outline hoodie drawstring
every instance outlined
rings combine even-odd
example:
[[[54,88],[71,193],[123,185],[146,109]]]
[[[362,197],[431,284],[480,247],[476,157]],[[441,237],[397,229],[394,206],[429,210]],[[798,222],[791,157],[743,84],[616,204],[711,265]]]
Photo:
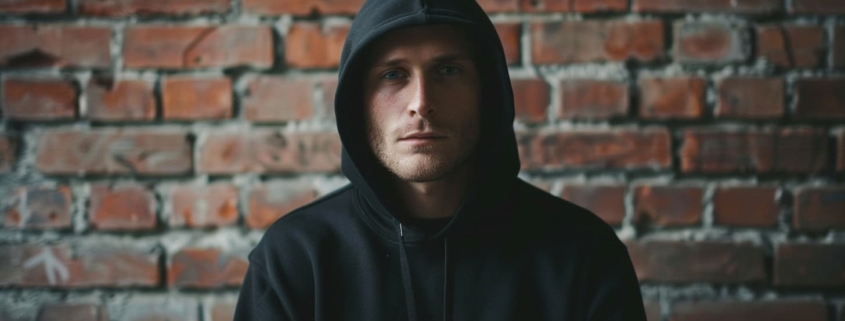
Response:
[[[417,321],[416,302],[411,276],[404,238],[404,226],[399,222],[400,248],[400,261],[402,272],[402,280],[406,303],[409,321]],[[451,292],[449,286],[451,284],[450,279],[448,241],[448,237],[444,237],[444,272],[443,295],[443,321],[451,319],[450,303],[451,301]]]

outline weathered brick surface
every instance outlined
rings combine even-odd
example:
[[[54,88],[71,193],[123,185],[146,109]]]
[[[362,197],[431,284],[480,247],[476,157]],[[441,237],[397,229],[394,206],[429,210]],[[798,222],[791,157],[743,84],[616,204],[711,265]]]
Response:
[[[13,170],[18,157],[17,155],[18,139],[10,135],[4,134],[0,134],[0,175],[11,172]]]
[[[794,189],[793,210],[793,225],[795,229],[806,231],[825,231],[829,229],[834,229],[845,230],[845,186],[814,187],[806,186]]]
[[[243,0],[243,8],[248,12],[261,15],[279,15],[283,14],[304,15],[315,13],[330,15],[331,14],[355,14],[364,1],[362,0],[302,0],[281,1],[269,0]]]
[[[31,244],[2,244],[0,250],[0,286],[70,288],[107,287],[152,287],[158,285],[160,279],[159,268],[159,253],[152,251],[144,251],[126,247],[118,249],[110,248],[76,249],[66,244],[48,246]]]
[[[17,1],[11,0],[13,1],[6,1],[0,2],[0,14],[58,14],[66,11],[67,5],[67,0],[29,0]]]
[[[576,80],[565,80],[560,83],[561,97],[561,104],[558,112],[560,118],[573,118],[596,119],[626,116],[629,106],[629,90],[627,82],[610,80],[600,80],[578,79]]]
[[[635,131],[581,131],[554,133],[520,134],[518,139],[523,170],[544,169],[586,168],[607,169],[640,168],[664,168],[669,166],[671,162],[670,147],[670,138],[666,130],[656,129]]]
[[[314,172],[333,172],[339,170],[340,162],[340,140],[336,133],[331,132],[323,133],[308,133],[288,134],[280,132],[267,130],[258,130],[247,133],[210,133],[204,143],[199,149],[198,171],[202,173],[218,174],[253,173],[291,173]]]
[[[508,64],[516,64],[520,62],[521,56],[520,52],[521,48],[520,44],[521,40],[521,33],[522,25],[519,23],[496,23],[495,27],[500,40],[502,43],[506,60]]]
[[[808,299],[804,300],[794,299],[773,300],[753,302],[731,301],[713,301],[681,302],[673,305],[670,321],[698,321],[715,320],[730,321],[753,320],[795,320],[824,321],[828,320],[828,310],[824,301]]]
[[[839,77],[832,78],[803,78],[795,81],[795,107],[794,117],[801,119],[814,119],[818,120],[839,119],[845,119],[845,91],[841,90],[845,87],[845,78]]]
[[[630,22],[619,20],[588,20],[586,21],[547,22],[538,22],[530,24],[532,62],[536,64],[565,64],[604,61],[623,61],[630,60],[646,62],[653,61],[662,57],[665,46],[664,39],[664,26],[661,21],[647,20],[635,22]]]
[[[756,33],[757,43],[757,57],[765,59],[777,66],[788,68],[792,67],[805,68],[819,67],[824,64],[825,42],[824,30],[821,26],[777,25],[763,25],[757,27]]]
[[[840,25],[833,28],[833,40],[831,51],[832,59],[832,63],[834,67],[840,68],[845,67],[845,25]]]
[[[73,199],[71,190],[69,186],[63,185],[55,187],[35,186],[19,188],[15,193],[7,196],[10,200],[9,205],[3,211],[5,212],[3,224],[5,228],[46,229],[64,229],[71,226],[71,217],[73,209]]]
[[[167,120],[184,120],[223,119],[230,118],[232,114],[232,103],[233,97],[231,80],[226,77],[169,76],[162,80],[162,94],[163,118]]]
[[[129,321],[197,321],[202,320],[199,314],[200,309],[200,305],[197,299],[192,297],[175,295],[147,294],[136,294],[126,299],[109,302],[108,309],[109,317],[114,320]]]
[[[285,63],[291,67],[304,68],[331,68],[338,66],[340,59],[340,53],[349,28],[348,26],[322,26],[318,24],[307,22],[301,22],[292,24],[285,40]]]
[[[72,80],[48,78],[7,78],[2,81],[2,114],[4,118],[26,121],[42,121],[65,120],[73,119],[76,115],[78,90]]]
[[[644,282],[691,283],[695,282],[732,283],[763,282],[766,278],[766,273],[764,261],[764,253],[761,247],[747,243],[668,241],[639,241],[626,243],[635,269],[639,279]]]
[[[794,173],[817,172],[827,168],[827,158],[829,154],[827,138],[823,131],[804,129],[783,129],[778,131],[760,130],[726,131],[714,129],[690,129],[683,132],[683,145],[680,151],[682,172],[722,173],[739,172],[777,172]]]
[[[239,286],[244,278],[248,265],[245,253],[234,252],[224,252],[218,249],[196,248],[184,248],[174,254],[168,262],[168,283],[169,287],[188,288],[214,288]]]
[[[156,116],[156,99],[154,95],[154,85],[151,81],[129,79],[119,80],[104,78],[92,78],[87,85],[85,96],[87,103],[87,117],[92,120],[105,122],[128,121],[152,121]]]
[[[717,101],[715,111],[715,117],[734,118],[776,118],[784,115],[785,85],[783,78],[737,77],[731,77],[719,81],[717,85]]]
[[[525,122],[532,123],[542,122],[547,119],[546,115],[550,99],[550,87],[543,79],[513,79],[512,86],[514,97],[514,101],[515,117],[520,120]]]
[[[790,13],[803,14],[822,14],[826,15],[837,14],[845,14],[845,3],[837,0],[793,0],[790,9]]]
[[[3,36],[0,40],[0,66],[16,67],[20,68],[31,67],[43,67],[47,66],[101,68],[109,67],[111,63],[110,43],[111,39],[111,30],[107,27],[91,26],[51,25],[0,25],[0,32]],[[0,13],[4,4],[0,3]]]
[[[621,224],[624,218],[625,214],[624,196],[626,188],[620,185],[574,185],[566,184],[562,190],[561,197],[591,211],[611,225],[617,226]]]
[[[108,321],[108,313],[102,305],[81,303],[57,303],[55,304],[48,304],[41,307],[38,316],[38,321],[58,321],[62,320],[79,321]]]
[[[782,11],[782,2],[778,0],[632,0],[632,7],[633,11],[646,12],[670,12],[674,13],[693,12],[714,12],[737,13],[758,14]]]
[[[192,156],[185,132],[138,129],[132,130],[114,130],[110,129],[88,130],[58,129],[44,132],[38,140],[35,163],[35,167],[46,174],[67,175],[90,174],[113,175],[128,174],[151,175],[172,175],[185,174],[191,171]]]
[[[746,56],[743,39],[745,35],[745,30],[737,26],[718,22],[693,22],[679,21],[674,24],[674,42],[673,55],[676,61],[693,64],[702,63],[723,63],[738,62],[744,60]]]
[[[661,308],[659,302],[653,301],[644,301],[644,307],[646,314],[646,321],[662,321],[662,316]]]
[[[256,122],[279,122],[311,119],[314,115],[315,103],[312,95],[304,94],[311,92],[314,87],[313,80],[306,78],[289,78],[273,76],[258,76],[249,79],[246,91],[243,96],[241,103],[245,119]]]
[[[774,261],[774,285],[782,287],[804,287],[839,288],[845,285],[845,245],[839,244],[780,244],[775,248]]]
[[[182,16],[187,15],[210,14],[212,13],[219,14],[229,11],[231,0],[210,0],[166,1],[134,0],[81,0],[77,2],[77,9],[80,15],[88,15],[114,17],[124,17],[134,15],[148,16],[159,15],[171,15]]]
[[[777,225],[779,213],[779,208],[776,199],[776,188],[763,186],[757,187],[740,186],[728,187],[718,187],[713,196],[713,206],[714,224],[718,225],[738,227],[755,227],[770,228]]]
[[[702,199],[703,195],[703,190],[699,187],[646,185],[636,187],[634,200],[635,206],[635,218],[639,223],[646,224],[650,223],[661,226],[687,226],[700,224],[703,207]]]
[[[530,12],[581,12],[585,13],[608,12],[614,12],[625,11],[628,7],[628,0],[520,0],[522,10]]]
[[[675,77],[671,78],[659,77],[641,77],[637,82],[640,91],[639,108],[639,116],[645,118],[696,118],[702,116],[705,104],[706,81],[699,77]]]
[[[277,220],[286,214],[297,208],[305,205],[312,201],[316,198],[317,194],[313,187],[306,183],[302,182],[290,182],[278,181],[254,187],[249,193],[246,217],[246,226],[253,228],[267,228]]]
[[[92,228],[103,230],[150,230],[156,227],[157,221],[156,209],[157,202],[152,192],[146,187],[135,184],[130,185],[110,186],[99,184],[91,186],[90,204],[88,210],[88,220]]]
[[[157,68],[174,69],[249,66],[257,68],[269,68],[273,61],[273,39],[269,26],[246,26],[232,25],[210,26],[148,25],[128,27],[124,33],[123,58],[127,68]]]
[[[519,0],[477,0],[478,4],[488,13],[516,12],[519,8]]]
[[[170,212],[169,225],[175,227],[209,227],[233,225],[238,221],[238,188],[230,183],[219,182],[210,184],[206,186],[180,185],[173,187],[169,194],[169,208]]]

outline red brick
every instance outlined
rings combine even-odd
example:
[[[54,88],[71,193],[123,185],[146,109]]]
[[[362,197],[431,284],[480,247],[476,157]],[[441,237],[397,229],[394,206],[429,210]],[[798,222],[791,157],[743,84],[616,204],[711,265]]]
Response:
[[[520,53],[521,31],[522,27],[520,23],[498,23],[494,25],[503,47],[507,64],[516,64],[520,62]]]
[[[664,186],[638,186],[635,191],[635,220],[639,222],[650,222],[659,226],[683,226],[700,225],[703,206],[702,200],[703,194],[702,188],[698,187]]]
[[[714,129],[702,129],[684,131],[684,142],[680,152],[681,156],[681,171],[686,172],[724,173],[729,172],[779,172],[794,173],[817,172],[827,168],[828,147],[826,134],[820,130],[788,129],[775,132],[768,130],[723,131]]]
[[[823,300],[802,299],[797,300],[787,299],[771,301],[711,301],[681,302],[673,305],[670,321],[706,321],[710,320],[731,321],[761,320],[784,321],[796,321],[800,320],[813,321],[828,321],[827,306]]]
[[[632,10],[638,12],[666,12],[675,13],[698,12],[718,12],[737,13],[756,14],[782,11],[782,2],[779,0],[633,0]]]
[[[62,185],[57,187],[22,187],[17,189],[16,193],[12,195],[10,206],[5,209],[4,226],[8,228],[41,229],[61,229],[70,227],[73,204],[72,193],[69,186]]]
[[[24,25],[0,25],[0,34],[4,35],[0,40],[0,66],[21,67],[42,67],[47,66],[68,67],[103,68],[110,66],[111,62],[110,46],[111,38],[111,28],[101,27],[58,25],[46,25],[42,26]]]
[[[56,79],[12,78],[7,78],[3,81],[2,96],[2,112],[4,118],[29,121],[44,121],[73,119],[76,113],[78,90],[74,83],[70,80]]]
[[[143,251],[130,248],[93,248],[87,249],[73,248],[67,244],[48,246],[31,244],[11,245],[0,245],[0,281],[0,285],[7,286],[73,288],[108,287],[156,287],[159,283],[159,253],[147,250]]]
[[[549,64],[560,63],[564,64],[603,61],[619,61],[634,60],[644,62],[653,61],[662,57],[665,46],[664,39],[664,27],[661,21],[651,20],[631,22],[620,20],[599,21],[595,20],[584,20],[586,21],[544,22],[531,23],[531,40],[532,62],[539,64]]]
[[[143,16],[162,15],[178,15],[183,16],[207,14],[221,14],[229,11],[231,0],[203,0],[161,1],[163,2],[144,0],[80,0],[77,5],[77,14],[98,16],[117,17],[125,17],[135,15]]]
[[[628,0],[520,0],[522,10],[529,12],[582,12],[586,13],[607,12],[616,12],[627,11],[628,5]]]
[[[313,97],[314,85],[312,79],[271,76],[255,76],[248,80],[246,91],[243,96],[241,104],[245,118],[254,122],[279,122],[309,119],[314,116],[314,107],[315,103]]]
[[[108,316],[107,312],[103,306],[95,304],[79,303],[53,303],[51,304],[46,304],[41,308],[37,321],[61,321],[65,320],[80,321],[88,320],[93,321],[108,321]]]
[[[639,281],[651,282],[684,283],[707,282],[718,283],[737,283],[758,282],[766,280],[764,252],[761,247],[748,243],[668,241],[643,241],[627,243],[629,253]]]
[[[236,304],[235,303],[221,302],[216,302],[210,307],[210,311],[209,313],[210,317],[210,321],[229,321],[234,319],[234,316]]]
[[[600,80],[579,79],[575,80],[565,80],[561,82],[561,103],[559,114],[560,118],[579,118],[594,119],[618,117],[626,115],[629,107],[629,92],[628,83],[624,81],[612,80]]]
[[[845,66],[845,25],[841,25],[833,28],[832,49],[831,47],[832,63],[833,67],[841,68]]]
[[[776,199],[776,188],[772,187],[752,187],[721,187],[716,190],[713,199],[714,223],[718,225],[741,227],[774,227],[778,224],[779,208]]]
[[[826,50],[824,29],[820,26],[776,25],[757,26],[757,58],[763,58],[780,67],[786,67],[810,68],[821,67],[824,63],[824,55]]]
[[[0,133],[0,175],[13,171],[17,158],[17,147],[18,143],[17,139],[8,135]]]
[[[340,14],[348,15],[357,13],[358,9],[362,6],[364,0],[290,0],[286,1],[266,0],[243,0],[243,7],[245,11],[255,14],[264,15],[280,15],[285,14],[302,15],[321,14],[325,15]]]
[[[566,184],[562,190],[561,197],[591,211],[606,222],[611,225],[617,226],[621,225],[625,215],[624,196],[626,188],[621,185],[572,185]]]
[[[150,230],[155,228],[157,223],[156,209],[157,202],[152,192],[144,186],[134,184],[130,185],[110,186],[103,184],[91,185],[90,204],[88,210],[88,220],[92,228],[100,230]]]
[[[826,15],[841,14],[845,14],[845,2],[838,0],[793,0],[790,9],[790,13],[805,14],[821,14]]]
[[[633,131],[625,130],[593,131],[580,131],[553,133],[529,134],[523,134],[518,137],[522,168],[527,170],[544,169],[590,168],[605,169],[660,168],[667,168],[671,165],[670,144],[669,133],[661,129],[646,129]]]
[[[297,22],[292,25],[285,40],[285,60],[286,64],[292,67],[305,68],[334,68],[338,66],[340,59],[341,50],[347,34],[349,30],[349,26],[331,26],[323,27],[316,23],[304,22]]]
[[[800,287],[839,288],[845,285],[845,245],[841,244],[781,244],[775,249],[774,260],[774,285],[788,287]]]
[[[519,8],[519,0],[477,0],[478,4],[483,8],[485,12],[490,13],[513,12],[517,11]]]
[[[224,77],[170,76],[163,79],[161,87],[162,92],[163,118],[167,120],[218,120],[232,117],[232,84],[230,78]]]
[[[322,97],[323,101],[322,109],[320,109],[320,117],[322,118],[335,119],[334,109],[335,95],[337,88],[337,77],[330,77],[320,81],[323,93]]]
[[[86,89],[87,111],[87,117],[92,120],[99,121],[149,121],[154,119],[156,115],[156,103],[153,86],[151,82],[143,80],[124,79],[118,80],[102,78],[92,78]]]
[[[45,131],[41,136],[37,145],[35,167],[46,174],[69,175],[94,174],[114,175],[119,174],[160,175],[177,175],[191,173],[192,153],[186,133],[177,131],[142,129],[115,130],[109,129],[89,129],[83,130],[58,129]]]
[[[244,253],[230,252],[224,252],[218,249],[192,248],[184,248],[172,256],[168,263],[168,286],[182,288],[200,288],[204,289],[240,286],[248,267],[248,262]]]
[[[148,25],[130,27],[125,32],[123,57],[127,68],[166,68],[170,69],[250,66],[258,68],[270,68],[273,61],[273,42],[271,30],[268,26],[239,26],[235,25],[213,26],[183,26]]]
[[[706,79],[690,76],[686,77],[663,78],[659,77],[641,77],[637,83],[640,90],[639,115],[644,118],[697,118],[702,116],[705,104]]]
[[[214,227],[232,225],[236,224],[238,220],[238,188],[229,183],[213,183],[207,186],[200,187],[191,185],[184,185],[174,186],[170,193],[170,214],[169,225],[179,227],[183,226],[194,227]]]
[[[210,133],[205,142],[199,149],[198,171],[202,173],[215,174],[264,173],[337,172],[340,167],[340,158],[341,146],[339,138],[335,132],[317,133],[302,133],[290,134],[267,130],[258,130],[247,133]]]
[[[290,212],[311,202],[316,198],[317,194],[316,190],[309,184],[300,182],[289,182],[277,181],[253,187],[248,196],[248,211],[246,214],[246,225],[251,228],[256,228],[260,229],[267,228],[280,218]]]
[[[794,117],[801,119],[814,119],[827,120],[832,118],[841,119],[845,119],[845,82],[845,78],[803,78],[795,80],[795,108]]]
[[[53,14],[65,12],[67,7],[67,0],[30,0],[16,1],[4,1],[0,2],[0,13],[7,14]]]
[[[745,30],[737,26],[720,22],[697,22],[679,21],[674,24],[674,42],[673,55],[676,61],[683,63],[720,63],[741,62],[747,57],[744,46]]]
[[[716,117],[733,118],[775,118],[780,117],[784,114],[785,86],[783,78],[731,77],[719,81],[717,85],[717,102],[715,110]]]
[[[646,314],[646,321],[661,321],[662,315],[661,308],[659,302],[655,301],[644,301],[644,307]]]
[[[841,186],[832,186],[828,187],[801,187],[796,189],[793,204],[793,225],[797,230],[806,231],[825,231],[829,229],[845,229],[845,187]]]
[[[514,101],[515,117],[519,120],[529,123],[536,123],[545,121],[550,98],[550,89],[548,84],[542,79],[512,79],[512,86],[514,97]]]

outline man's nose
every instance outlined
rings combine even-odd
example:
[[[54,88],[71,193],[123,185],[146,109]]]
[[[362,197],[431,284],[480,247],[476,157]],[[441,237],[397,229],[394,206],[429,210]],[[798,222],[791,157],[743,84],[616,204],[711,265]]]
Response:
[[[432,96],[431,87],[429,81],[426,76],[418,76],[414,77],[413,84],[410,89],[411,91],[411,101],[409,102],[408,109],[409,116],[414,117],[414,116],[427,117],[434,113],[434,107],[432,103],[431,94]]]

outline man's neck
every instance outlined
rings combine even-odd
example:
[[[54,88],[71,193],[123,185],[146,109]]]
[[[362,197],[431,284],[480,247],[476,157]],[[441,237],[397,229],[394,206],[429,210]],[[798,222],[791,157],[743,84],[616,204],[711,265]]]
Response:
[[[444,218],[454,215],[468,191],[473,174],[470,166],[465,164],[448,175],[436,181],[424,182],[408,182],[397,179],[397,195],[400,199],[405,213],[414,218],[432,219],[437,218]]]

